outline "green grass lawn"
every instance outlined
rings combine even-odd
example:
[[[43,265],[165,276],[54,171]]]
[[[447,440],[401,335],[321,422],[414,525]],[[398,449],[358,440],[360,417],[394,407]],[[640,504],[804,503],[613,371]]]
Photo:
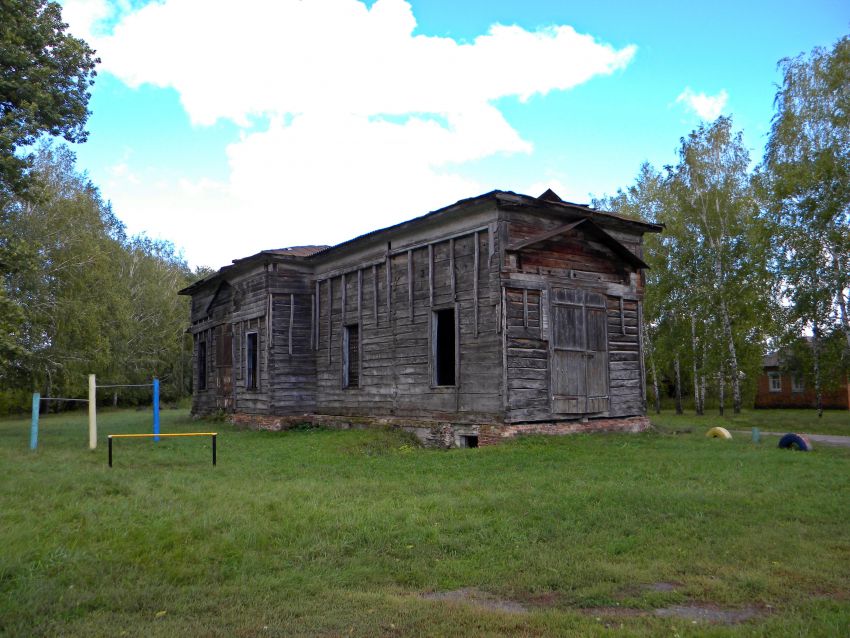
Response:
[[[649,415],[654,425],[667,430],[690,428],[700,429],[704,431],[711,427],[720,426],[730,430],[748,430],[755,426],[763,430],[783,433],[792,432],[807,434],[822,434],[850,436],[850,410],[825,410],[822,417],[817,417],[817,411],[813,409],[775,409],[765,410],[745,409],[738,415],[732,414],[732,409],[727,409],[723,417],[719,416],[717,410],[707,410],[705,415],[697,417],[691,409],[682,415],[676,415],[673,409],[664,408],[659,416],[653,413]]]
[[[850,448],[818,446],[812,453],[784,451],[739,437],[731,441],[707,440],[701,433],[530,437],[492,448],[439,451],[419,449],[406,437],[387,431],[295,431],[284,433],[239,431],[224,423],[192,421],[185,411],[163,411],[163,431],[218,430],[219,466],[211,467],[209,439],[121,440],[115,443],[115,467],[107,468],[105,434],[150,430],[150,412],[123,411],[99,415],[100,447],[88,452],[85,415],[43,417],[39,451],[28,451],[28,419],[0,419],[0,634],[12,636],[465,636],[498,635],[841,636],[850,634]],[[734,624],[656,615],[656,610],[678,605],[708,612],[743,612],[753,617]],[[470,600],[442,600],[442,592],[473,591]]]

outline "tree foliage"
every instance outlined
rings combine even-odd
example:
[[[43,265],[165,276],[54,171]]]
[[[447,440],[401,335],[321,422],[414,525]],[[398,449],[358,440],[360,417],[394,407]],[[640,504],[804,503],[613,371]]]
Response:
[[[822,363],[829,361],[830,348],[823,348],[833,332],[840,330],[844,332],[845,354],[850,350],[850,320],[848,316],[848,296],[850,292],[850,36],[845,36],[830,50],[816,48],[811,53],[781,60],[782,81],[775,99],[776,109],[764,160],[758,171],[759,189],[767,216],[772,225],[774,273],[781,283],[787,329],[783,340],[792,342],[805,331],[812,331],[811,370],[819,402],[824,378]]]
[[[127,237],[123,226],[89,180],[76,170],[74,154],[63,146],[42,145],[33,161],[33,185],[27,198],[9,198],[2,208],[4,242],[0,244],[0,257],[14,251],[14,269],[4,265],[0,302],[4,310],[0,324],[0,384],[4,388],[34,389],[66,397],[84,394],[87,373],[95,373],[102,379],[116,383],[147,383],[155,375],[163,381],[163,394],[173,399],[189,391],[190,347],[184,333],[189,301],[176,292],[196,278],[170,243],[143,237]]]
[[[66,32],[67,25],[63,23],[59,3],[44,0],[5,0],[0,3],[0,197],[24,193],[28,184],[27,174],[33,156],[19,156],[20,149],[34,144],[42,135],[61,136],[69,142],[84,142],[87,136],[85,126],[88,116],[89,89],[96,75],[95,66],[99,61],[86,43]]]
[[[727,386],[732,389],[733,407],[740,411],[744,395],[759,372],[763,343],[771,332],[774,306],[774,285],[768,266],[770,246],[766,227],[758,212],[748,171],[749,157],[740,133],[733,130],[731,118],[722,117],[710,125],[702,125],[680,141],[679,162],[659,172],[645,163],[632,187],[596,204],[629,216],[636,216],[666,225],[662,235],[647,235],[643,252],[648,265],[644,308],[647,367],[652,387],[666,381],[678,398],[685,394],[685,387],[690,388],[697,413],[702,413],[706,393],[723,401]]]

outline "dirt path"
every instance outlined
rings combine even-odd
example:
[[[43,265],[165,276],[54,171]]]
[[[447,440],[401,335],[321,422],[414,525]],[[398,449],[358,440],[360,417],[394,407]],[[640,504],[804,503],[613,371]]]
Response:
[[[829,445],[833,445],[846,447],[850,447],[850,436],[829,435],[817,434],[807,434],[803,433],[810,441]],[[780,437],[784,435],[784,432],[762,431],[759,434],[767,436],[775,436]],[[735,434],[748,435],[752,433],[750,431],[742,430],[735,430]]]

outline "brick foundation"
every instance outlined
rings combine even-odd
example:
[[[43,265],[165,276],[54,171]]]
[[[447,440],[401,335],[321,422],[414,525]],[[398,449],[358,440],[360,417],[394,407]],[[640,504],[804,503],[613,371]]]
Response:
[[[398,428],[413,434],[427,447],[449,448],[466,446],[471,437],[477,437],[477,443],[481,446],[497,444],[523,435],[563,435],[579,433],[618,432],[638,433],[647,430],[650,426],[649,419],[644,416],[545,423],[505,424],[492,423],[484,424],[462,424],[434,421],[420,421],[388,417],[353,417],[309,414],[294,416],[282,416],[235,413],[229,418],[233,424],[261,430],[276,431],[288,430],[305,424],[333,429],[363,429],[373,427]]]
[[[523,435],[564,435],[580,433],[621,432],[635,433],[647,430],[650,426],[649,418],[643,416],[603,419],[591,419],[583,422],[577,421],[546,423],[536,423],[505,425],[496,426],[490,425],[480,426],[479,435],[479,445],[491,445]]]

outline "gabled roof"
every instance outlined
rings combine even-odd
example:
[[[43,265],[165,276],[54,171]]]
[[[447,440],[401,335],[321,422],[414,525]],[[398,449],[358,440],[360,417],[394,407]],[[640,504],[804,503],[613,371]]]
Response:
[[[518,252],[537,244],[571,232],[577,230],[585,233],[605,246],[624,261],[638,268],[648,268],[650,267],[623,244],[601,228],[589,218],[583,218],[576,221],[557,227],[521,241],[506,246],[506,250]]]
[[[223,267],[217,272],[179,291],[179,294],[191,294],[200,287],[238,266],[262,258],[303,260],[308,262],[325,257],[365,239],[391,234],[419,224],[426,220],[464,210],[492,199],[498,208],[509,210],[527,209],[554,213],[564,219],[565,224],[583,219],[594,222],[586,225],[587,230],[612,249],[617,254],[637,267],[646,268],[646,264],[638,258],[627,248],[601,228],[599,224],[613,224],[643,232],[661,232],[663,225],[643,221],[596,209],[589,206],[563,201],[552,189],[548,189],[538,197],[519,194],[509,191],[494,190],[475,197],[464,199],[426,214],[391,226],[369,232],[333,246],[300,246],[262,251],[250,256],[233,260],[232,265]]]
[[[190,294],[203,285],[214,280],[232,270],[237,266],[254,261],[265,256],[296,260],[303,260],[330,247],[326,245],[308,245],[306,246],[297,246],[275,249],[264,250],[247,257],[232,260],[232,264],[221,268],[217,271],[209,275],[178,291],[179,295],[186,295]]]
[[[260,254],[271,254],[279,256],[288,256],[301,258],[311,256],[330,247],[326,245],[308,245],[306,246],[296,246],[284,248],[267,250],[261,252]]]
[[[315,253],[315,257],[325,256],[361,240],[401,230],[437,216],[471,207],[489,199],[495,200],[498,207],[506,209],[528,208],[566,214],[571,218],[578,216],[585,216],[598,221],[610,220],[622,225],[639,229],[643,232],[662,232],[663,225],[651,223],[596,209],[586,205],[572,203],[563,200],[550,188],[539,197],[535,197],[519,194],[509,191],[494,190],[475,197],[460,200],[450,205],[409,220],[387,227],[369,232]]]

